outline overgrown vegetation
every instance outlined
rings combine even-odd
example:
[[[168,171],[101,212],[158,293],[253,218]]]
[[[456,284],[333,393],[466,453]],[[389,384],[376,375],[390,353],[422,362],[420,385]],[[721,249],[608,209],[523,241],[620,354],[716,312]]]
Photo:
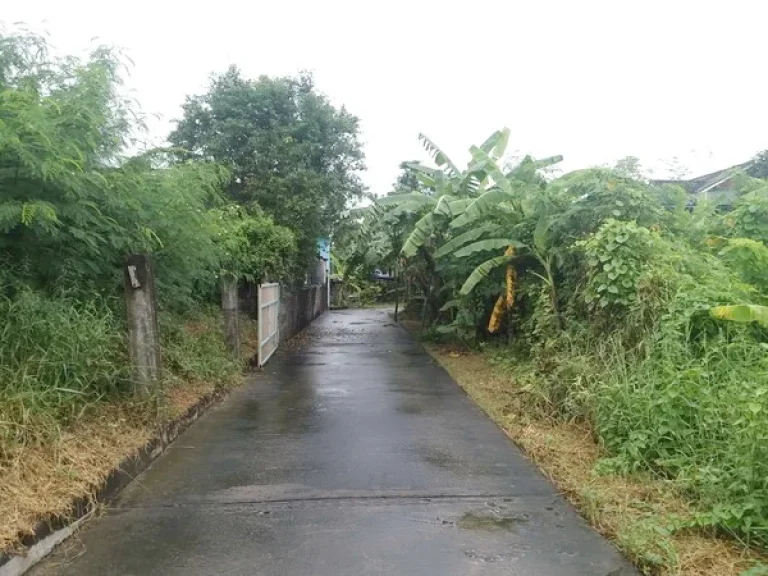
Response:
[[[0,433],[4,453],[30,440],[43,441],[54,437],[59,427],[69,425],[94,403],[130,394],[122,299],[122,260],[128,253],[153,253],[163,318],[163,340],[170,345],[175,331],[190,320],[191,311],[216,298],[220,274],[255,277],[281,271],[279,266],[296,252],[293,232],[278,226],[261,213],[227,205],[221,192],[229,178],[226,168],[212,163],[178,161],[174,150],[154,150],[128,159],[121,156],[140,128],[128,103],[119,97],[119,59],[109,49],[99,48],[86,60],[52,58],[42,38],[23,34],[0,37],[0,256],[0,314],[3,326],[0,357],[3,386],[0,392]],[[208,342],[189,352],[202,355],[200,362],[216,361],[221,375],[239,370],[221,347]],[[210,379],[212,371],[186,371],[172,345],[165,347],[171,380],[177,375]]]
[[[642,540],[686,532],[726,535],[752,547],[768,548],[768,184],[764,152],[750,170],[733,176],[733,198],[725,206],[690,197],[682,188],[643,181],[636,159],[615,168],[585,169],[554,178],[547,171],[560,157],[505,162],[509,131],[498,131],[470,151],[470,161],[463,170],[426,136],[421,138],[435,166],[406,162],[392,193],[341,221],[344,208],[364,192],[357,175],[363,161],[356,119],[317,92],[310,77],[245,80],[235,68],[213,78],[207,94],[190,97],[168,147],[127,157],[126,150],[140,146],[142,117],[120,93],[121,61],[111,49],[99,48],[86,59],[52,57],[43,38],[23,33],[0,35],[0,473],[8,473],[23,451],[42,449],[65,431],[96,418],[93,406],[109,407],[109,414],[144,418],[135,442],[146,440],[146,421],[157,423],[160,397],[133,404],[124,335],[121,262],[127,253],[152,253],[156,268],[167,391],[209,390],[236,382],[242,366],[225,352],[215,308],[220,279],[301,281],[319,238],[334,233],[336,268],[351,301],[363,303],[380,297],[381,288],[370,280],[373,270],[391,271],[396,281],[392,296],[418,315],[428,334],[488,349],[498,367],[515,378],[516,396],[526,409],[557,422],[575,422],[589,430],[599,444],[600,457],[592,472],[607,477],[652,477],[688,499],[690,514],[666,517],[631,533]],[[675,554],[655,544],[639,561],[648,572],[672,567]],[[27,530],[44,511],[25,513]],[[12,527],[4,526],[4,544],[16,537]],[[13,501],[15,493],[5,490],[3,503]]]
[[[594,440],[594,431],[584,422],[551,418],[546,411],[532,410],[522,382],[517,380],[501,350],[470,351],[445,343],[429,343],[427,348],[477,403],[525,452],[570,500],[580,509],[587,520],[602,534],[612,539],[629,558],[648,573],[664,575],[691,575],[743,576],[760,573],[760,553],[754,550],[747,550],[737,541],[725,538],[712,538],[710,530],[688,530],[675,528],[695,514],[695,508],[687,503],[674,480],[645,473],[629,475],[595,473],[605,452]]]
[[[551,179],[546,169],[561,158],[503,163],[509,133],[504,129],[470,150],[471,160],[463,171],[426,137],[421,137],[436,166],[407,164],[415,183],[409,193],[390,194],[368,209],[359,230],[358,244],[368,246],[395,229],[394,218],[402,222],[401,281],[422,286],[421,311],[424,326],[435,335],[449,335],[471,346],[499,346],[494,357],[515,376],[529,408],[552,418],[589,423],[605,453],[596,470],[604,474],[648,473],[673,482],[695,507],[696,515],[665,527],[670,530],[705,529],[729,535],[755,547],[768,546],[768,354],[768,326],[765,321],[767,224],[761,216],[768,201],[768,181],[735,173],[736,199],[728,206],[709,205],[674,185],[655,185],[610,169],[585,169]]]
[[[45,38],[22,31],[0,34],[0,476],[8,488],[0,496],[3,506],[14,506],[15,481],[30,454],[40,452],[40,462],[26,471],[26,479],[42,474],[46,457],[56,467],[58,439],[105,425],[98,417],[102,410],[136,422],[137,440],[170,415],[169,406],[193,404],[196,398],[240,381],[243,364],[225,350],[218,309],[222,276],[249,282],[276,281],[301,284],[316,238],[330,233],[347,201],[361,193],[356,173],[362,162],[355,117],[335,109],[314,88],[310,78],[244,80],[233,70],[213,81],[211,94],[190,99],[171,139],[177,147],[127,153],[142,149],[143,117],[121,90],[123,63],[117,51],[99,46],[86,59],[53,56]],[[155,269],[164,378],[156,397],[134,399],[126,341],[122,267],[125,256],[136,253],[151,254]],[[2,518],[2,549],[16,538],[14,530],[29,531],[46,512],[66,513],[68,498],[84,495],[63,490],[52,509],[34,502],[35,490],[24,492],[30,498]],[[99,459],[99,471],[76,469],[79,476],[100,479],[125,452]],[[250,160],[228,152],[244,133],[252,137],[242,150]],[[94,433],[106,439],[108,430]],[[26,518],[16,527],[13,518]]]

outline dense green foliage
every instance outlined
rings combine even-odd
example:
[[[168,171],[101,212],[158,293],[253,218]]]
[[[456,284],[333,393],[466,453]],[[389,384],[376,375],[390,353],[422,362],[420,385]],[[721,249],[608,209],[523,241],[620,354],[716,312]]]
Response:
[[[141,131],[141,118],[120,95],[120,60],[109,49],[98,49],[86,60],[52,57],[41,37],[0,34],[0,459],[21,442],[45,440],[99,401],[119,399],[130,390],[121,298],[122,259],[132,252],[152,253],[156,265],[163,355],[169,381],[225,381],[241,368],[225,351],[214,307],[221,275],[254,281],[300,278],[301,264],[315,254],[315,239],[334,233],[335,270],[355,302],[374,300],[383,289],[369,281],[374,268],[394,272],[396,298],[405,297],[432,333],[454,337],[470,345],[498,344],[493,356],[514,374],[529,404],[553,417],[588,421],[606,452],[598,473],[650,473],[675,481],[699,510],[690,524],[712,527],[765,546],[768,536],[768,189],[765,152],[735,181],[737,194],[729,206],[711,206],[688,197],[681,188],[644,182],[638,160],[629,156],[614,169],[584,169],[551,179],[545,170],[560,157],[504,164],[509,132],[501,129],[471,151],[463,170],[427,137],[421,138],[435,165],[405,163],[392,193],[365,208],[345,212],[348,203],[363,194],[357,171],[363,167],[357,119],[318,94],[310,77],[246,80],[234,69],[214,78],[207,94],[189,98],[169,148],[126,157]]]
[[[407,202],[397,210],[389,210],[376,203],[347,211],[334,232],[332,259],[333,280],[337,283],[335,306],[370,304],[382,300],[399,302],[403,291],[399,282],[377,282],[372,280],[377,270],[390,273],[394,278],[403,275],[403,261],[400,255],[409,230],[418,219],[409,209],[411,202]],[[412,171],[408,170],[408,163],[401,163],[401,170],[390,196],[399,196],[401,200],[408,198],[417,190],[426,191]]]
[[[87,407],[101,400],[118,398],[130,390],[122,301],[123,259],[133,252],[153,255],[161,317],[161,335],[169,378],[220,380],[237,372],[240,366],[227,355],[216,319],[209,310],[201,325],[200,312],[219,300],[218,288],[222,274],[253,281],[289,278],[296,273],[297,237],[291,229],[278,225],[256,204],[236,205],[225,194],[232,181],[229,169],[208,159],[186,159],[178,149],[152,150],[129,158],[124,151],[135,145],[142,129],[141,117],[120,94],[121,62],[113,51],[100,47],[86,59],[52,57],[43,38],[27,34],[0,35],[0,363],[0,449],[24,440],[45,438],[61,424],[71,422]],[[184,326],[192,322],[206,327],[186,334]]]
[[[279,259],[289,258],[296,246],[291,231],[276,226],[255,207],[247,210],[226,207],[221,191],[231,181],[225,168],[209,162],[179,162],[174,151],[153,151],[127,160],[119,154],[141,127],[132,123],[133,110],[118,97],[120,61],[107,49],[97,50],[88,61],[50,59],[40,38],[25,36],[2,37],[0,62],[8,63],[0,73],[0,191],[0,258],[7,283],[20,283],[44,290],[61,282],[70,287],[113,293],[121,281],[120,262],[130,252],[149,252],[155,255],[161,297],[172,294],[174,304],[188,304],[214,290],[221,269],[257,278],[284,272],[271,253]],[[259,256],[242,249],[252,240],[258,240]]]
[[[328,237],[349,202],[362,196],[362,185],[356,173],[363,167],[363,156],[358,138],[358,120],[343,108],[337,110],[315,88],[311,76],[276,78],[262,77],[255,81],[244,79],[235,67],[213,78],[208,93],[188,98],[184,106],[184,115],[169,138],[173,144],[188,151],[189,157],[220,162],[231,170],[233,177],[226,188],[231,198],[244,204],[256,202],[278,223],[291,228],[296,232],[304,260],[315,256],[315,242],[317,238]]]
[[[125,346],[125,328],[117,304],[98,297],[87,300],[67,294],[48,295],[24,289],[14,299],[0,298],[0,383],[0,468],[19,446],[31,442],[45,442],[57,437],[61,427],[70,424],[103,401],[133,401],[130,367]],[[226,351],[221,332],[221,317],[216,309],[207,306],[198,311],[179,314],[165,311],[160,317],[160,333],[167,386],[181,386],[190,381],[207,381],[223,387],[239,377],[243,366]],[[154,411],[155,403],[143,399],[144,410]]]
[[[768,182],[742,174],[737,177],[739,193],[730,207],[712,207],[688,198],[682,189],[634,180],[634,164],[621,170],[587,169],[548,179],[541,169],[559,158],[539,162],[529,158],[507,169],[499,166],[509,134],[502,130],[471,151],[470,163],[462,171],[428,139],[423,139],[437,166],[410,165],[418,185],[409,193],[389,194],[369,210],[380,223],[408,214],[402,257],[403,279],[425,286],[422,311],[426,326],[474,344],[494,339],[484,327],[496,330],[501,313],[505,345],[493,353],[498,362],[512,371],[532,406],[556,417],[589,421],[609,455],[600,464],[600,472],[625,473],[650,472],[675,481],[700,510],[691,524],[714,527],[762,545],[768,544],[768,335],[765,326],[768,223],[762,216],[768,201]],[[376,226],[364,230],[374,239]]]

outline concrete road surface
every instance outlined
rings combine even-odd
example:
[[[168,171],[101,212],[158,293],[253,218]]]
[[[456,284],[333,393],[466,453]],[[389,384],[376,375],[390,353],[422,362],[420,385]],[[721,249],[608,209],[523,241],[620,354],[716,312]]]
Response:
[[[633,575],[637,573],[607,541],[584,524],[569,504],[450,378],[384,310],[350,310],[326,313],[270,362],[265,371],[188,429],[162,456],[124,491],[103,516],[91,522],[31,573],[35,574],[96,575],[381,575]]]

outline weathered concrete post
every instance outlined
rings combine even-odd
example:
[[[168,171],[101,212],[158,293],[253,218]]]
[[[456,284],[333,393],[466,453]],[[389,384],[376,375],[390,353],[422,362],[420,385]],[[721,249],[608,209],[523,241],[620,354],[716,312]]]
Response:
[[[238,281],[229,277],[222,277],[221,284],[221,299],[224,322],[224,332],[226,344],[228,349],[233,356],[237,358],[240,354],[239,310],[238,301]]]
[[[150,256],[145,254],[134,254],[126,257],[124,265],[124,275],[125,295],[129,333],[129,352],[134,371],[134,390],[139,395],[149,395],[155,388],[161,377],[161,363],[157,319],[154,274]]]

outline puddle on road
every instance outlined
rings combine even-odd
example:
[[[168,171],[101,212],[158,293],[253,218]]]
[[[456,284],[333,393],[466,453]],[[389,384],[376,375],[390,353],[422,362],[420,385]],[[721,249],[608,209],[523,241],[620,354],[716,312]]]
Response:
[[[409,414],[416,414],[420,413],[424,411],[424,402],[419,400],[411,399],[404,399],[397,405],[396,410],[399,412]]]
[[[469,530],[485,530],[490,531],[495,530],[514,531],[518,525],[528,522],[528,518],[524,516],[507,516],[481,515],[470,512],[463,515],[455,524],[459,528]]]
[[[450,453],[431,446],[419,446],[412,450],[425,462],[442,469],[454,472],[458,472],[465,467],[465,463],[457,459],[454,455]]]
[[[485,563],[492,563],[508,561],[517,561],[521,557],[517,554],[512,552],[495,554],[484,553],[474,549],[468,549],[464,551],[465,556],[473,560]]]
[[[322,388],[317,388],[316,393],[319,395],[333,397],[341,397],[348,396],[350,393],[349,389],[345,388],[337,387],[320,387]]]

